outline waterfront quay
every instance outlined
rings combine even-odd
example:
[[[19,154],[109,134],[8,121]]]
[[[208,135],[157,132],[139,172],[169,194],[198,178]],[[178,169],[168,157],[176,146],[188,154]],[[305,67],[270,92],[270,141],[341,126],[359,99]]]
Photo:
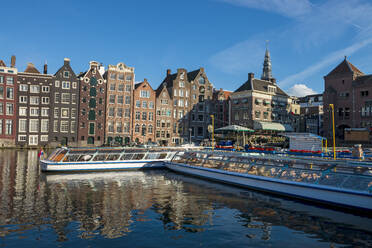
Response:
[[[261,247],[368,247],[372,245],[371,219],[354,213],[348,213],[254,191],[215,183],[174,173],[167,170],[158,170],[61,174],[62,173],[41,173],[38,160],[38,150],[0,150],[0,230],[2,247],[49,247],[53,246],[64,247],[120,247],[124,246],[147,247],[180,246],[221,247],[225,246],[234,247],[248,246]]]

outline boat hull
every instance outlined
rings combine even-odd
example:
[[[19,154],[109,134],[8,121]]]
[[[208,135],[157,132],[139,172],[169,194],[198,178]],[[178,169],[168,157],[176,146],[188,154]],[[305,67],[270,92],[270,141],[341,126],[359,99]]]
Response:
[[[73,162],[69,163],[65,162],[50,162],[52,161],[41,160],[40,163],[41,170],[44,172],[70,172],[77,171],[75,172],[82,171],[98,171],[121,170],[134,170],[152,168],[164,168],[165,166],[164,161],[160,160],[161,161],[145,161],[141,160],[135,161],[137,160],[127,161],[116,161],[84,162],[78,163],[80,162]]]
[[[334,188],[328,188],[323,186],[292,182],[263,177],[247,174],[226,171],[222,170],[199,167],[169,162],[165,166],[171,170],[185,174],[191,175],[234,185],[273,193],[307,200],[314,201],[343,208],[362,209],[360,210],[368,211],[372,210],[372,197],[370,194],[366,193],[339,190]]]

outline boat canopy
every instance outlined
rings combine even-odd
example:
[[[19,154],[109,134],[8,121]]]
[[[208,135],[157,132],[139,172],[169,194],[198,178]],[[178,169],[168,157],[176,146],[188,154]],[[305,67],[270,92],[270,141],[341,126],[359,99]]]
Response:
[[[254,129],[257,130],[263,130],[280,131],[285,131],[292,132],[293,130],[292,126],[288,124],[284,124],[275,122],[255,121],[254,122]]]

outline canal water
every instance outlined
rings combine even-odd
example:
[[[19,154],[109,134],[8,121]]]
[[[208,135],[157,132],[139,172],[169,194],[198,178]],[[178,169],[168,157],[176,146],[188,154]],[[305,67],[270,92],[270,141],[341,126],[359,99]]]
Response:
[[[189,247],[372,247],[372,219],[356,215],[323,208],[248,190],[206,181],[173,173],[166,170],[90,173],[78,174],[41,174],[38,164],[38,151],[28,151],[0,150],[0,247]]]

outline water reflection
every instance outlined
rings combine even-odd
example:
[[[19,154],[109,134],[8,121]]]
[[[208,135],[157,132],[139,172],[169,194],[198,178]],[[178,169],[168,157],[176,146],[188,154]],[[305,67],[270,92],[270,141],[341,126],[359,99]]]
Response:
[[[50,239],[63,245],[72,240],[93,240],[100,238],[108,240],[120,238],[126,241],[140,237],[149,241],[160,237],[164,240],[174,239],[175,244],[193,244],[193,238],[199,238],[208,246],[218,241],[220,245],[227,242],[234,247],[234,241],[241,244],[281,246],[291,244],[295,247],[302,241],[307,245],[314,244],[327,247],[335,245],[372,246],[372,224],[371,219],[282,199],[255,192],[208,182],[172,173],[168,171],[151,171],[91,173],[87,174],[40,174],[37,159],[37,151],[12,151],[0,150],[0,236],[4,238],[23,235],[32,232],[32,238],[44,241]],[[162,246],[162,243],[149,243],[153,246]],[[31,237],[26,236],[24,243],[28,242]],[[216,234],[223,235],[219,238],[215,238]]]

